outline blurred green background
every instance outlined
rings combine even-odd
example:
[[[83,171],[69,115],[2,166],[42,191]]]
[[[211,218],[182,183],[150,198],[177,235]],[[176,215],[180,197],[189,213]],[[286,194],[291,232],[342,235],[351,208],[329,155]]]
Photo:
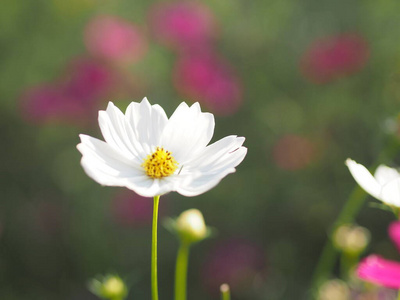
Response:
[[[329,229],[355,184],[344,164],[345,159],[350,157],[365,165],[371,165],[386,146],[388,140],[396,138],[400,96],[400,2],[394,0],[334,1],[319,0],[191,1],[192,10],[205,10],[208,17],[203,20],[209,28],[205,38],[193,39],[184,22],[177,39],[162,33],[155,23],[164,16],[151,13],[181,2],[151,1],[40,0],[36,1],[5,0],[0,11],[0,121],[1,125],[0,280],[0,299],[97,299],[86,290],[87,279],[109,272],[117,272],[132,286],[128,299],[150,299],[151,199],[141,199],[123,188],[102,187],[85,175],[79,163],[81,154],[76,150],[79,132],[102,138],[96,122],[96,115],[110,100],[124,110],[130,101],[139,101],[146,96],[152,104],[159,103],[169,116],[181,101],[200,102],[204,110],[216,113],[216,126],[213,142],[231,133],[246,137],[247,156],[235,174],[230,175],[208,193],[190,199],[173,192],[161,198],[161,218],[178,216],[184,209],[197,208],[203,212],[207,224],[218,229],[218,236],[193,247],[189,272],[189,299],[219,299],[217,288],[225,280],[231,284],[233,299],[307,299],[312,273]],[[133,26],[140,32],[140,53],[127,58],[107,57],[89,46],[87,25],[98,16],[110,16]],[[396,258],[396,252],[386,237],[386,226],[393,218],[390,214],[365,205],[356,221],[371,231],[372,243],[368,251]],[[159,232],[159,282],[161,299],[172,299],[175,257],[178,244],[175,238],[161,226]],[[179,77],[178,61],[195,57],[211,59],[208,72],[188,68],[194,77]],[[80,67],[86,61],[103,70],[85,75]],[[382,162],[393,165],[400,162],[383,157]],[[215,91],[207,89],[217,81]],[[196,18],[190,17],[185,22],[195,22]],[[209,79],[195,77],[201,73]]]

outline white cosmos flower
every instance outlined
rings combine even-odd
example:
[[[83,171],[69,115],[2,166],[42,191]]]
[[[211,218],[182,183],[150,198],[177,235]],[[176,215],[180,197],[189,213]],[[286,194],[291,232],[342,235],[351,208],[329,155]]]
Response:
[[[380,165],[376,170],[374,176],[362,165],[357,163],[351,159],[347,159],[346,164],[349,168],[352,175],[358,184],[367,192],[374,197],[388,205],[393,206],[400,207],[400,173],[396,169],[388,167],[384,165]]]
[[[200,105],[196,103],[189,107],[185,102],[181,103],[169,119],[163,109],[158,105],[151,105],[145,97],[140,103],[132,102],[128,107],[124,115],[111,101],[105,111],[99,111],[99,124],[105,142],[86,135],[80,134],[81,143],[76,146],[82,154],[81,163],[87,175],[102,185],[127,187],[140,195],[147,197],[152,197],[174,191],[186,196],[194,196],[204,193],[218,184],[227,174],[235,172],[235,168],[244,158],[247,152],[247,148],[243,147],[244,137],[228,136],[208,146],[214,132],[214,116],[210,113],[201,112]]]

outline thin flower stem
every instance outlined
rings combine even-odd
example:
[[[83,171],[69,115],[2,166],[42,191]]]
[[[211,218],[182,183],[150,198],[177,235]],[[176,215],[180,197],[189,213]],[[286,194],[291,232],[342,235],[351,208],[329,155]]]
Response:
[[[314,297],[322,283],[328,279],[331,273],[336,261],[338,253],[333,244],[332,239],[333,235],[337,228],[343,224],[353,222],[364,203],[367,195],[358,185],[353,190],[334,224],[323,249],[316,267],[312,278],[311,291],[312,296]],[[392,137],[388,142],[384,150],[382,151],[373,167],[374,169],[382,160],[389,160],[397,154],[399,149],[399,142],[397,137]]]
[[[400,290],[399,290],[397,298],[397,300],[400,300]]]
[[[224,300],[230,300],[230,290],[229,285],[225,283],[226,284],[222,284],[220,288],[221,294],[221,299]]]
[[[152,245],[151,266],[151,280],[152,296],[152,300],[158,300],[158,292],[157,271],[157,230],[158,216],[158,212],[159,200],[160,196],[155,196],[154,199],[153,215],[152,234]]]
[[[337,256],[337,251],[334,246],[332,240],[332,236],[336,229],[343,224],[347,223],[351,223],[354,219],[356,215],[361,208],[364,202],[367,195],[361,188],[357,186],[352,192],[348,200],[337,219],[333,226],[328,239],[323,249],[319,260],[313,276],[312,285],[312,292],[316,292],[321,283],[327,280],[334,266]]]
[[[342,252],[340,256],[340,260],[341,278],[342,280],[346,281],[348,280],[350,276],[350,272],[355,265],[356,265],[359,260],[359,255],[355,254],[351,254],[343,252]]]
[[[175,300],[186,300],[187,292],[186,293],[187,281],[187,274],[189,254],[189,246],[187,243],[181,242],[180,245],[177,256],[176,266],[175,281]]]

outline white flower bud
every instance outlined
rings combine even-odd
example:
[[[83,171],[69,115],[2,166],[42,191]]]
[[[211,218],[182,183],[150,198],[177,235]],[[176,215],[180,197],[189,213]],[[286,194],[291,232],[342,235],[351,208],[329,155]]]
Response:
[[[176,220],[176,230],[183,242],[190,244],[191,243],[199,241],[203,239],[207,236],[207,230],[202,213],[196,209],[190,209],[183,212]]]
[[[118,276],[114,275],[108,275],[104,277],[97,279],[92,279],[89,283],[89,289],[96,295],[104,299],[125,299],[128,293],[128,289],[125,284],[123,280]]]

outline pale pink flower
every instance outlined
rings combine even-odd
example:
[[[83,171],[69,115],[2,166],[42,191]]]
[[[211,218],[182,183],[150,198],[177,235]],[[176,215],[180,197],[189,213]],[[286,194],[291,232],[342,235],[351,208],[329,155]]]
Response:
[[[281,169],[294,171],[307,167],[312,161],[316,155],[316,146],[312,141],[305,137],[297,135],[285,135],[277,141],[273,148],[273,157],[275,162]]]
[[[207,46],[214,37],[216,32],[216,25],[214,17],[210,10],[200,2],[188,1],[177,1],[166,3],[157,3],[152,9],[149,17],[152,29],[157,39],[165,45],[174,49],[192,49]]]
[[[340,34],[342,35],[325,37],[317,40],[312,43],[301,59],[301,70],[304,76],[313,83],[319,84],[329,82],[333,80],[356,72],[362,69],[365,65],[369,57],[369,51],[370,53],[368,42],[360,35],[353,33]]]
[[[119,17],[104,15],[93,17],[93,19],[87,24],[84,34],[84,41],[88,50],[93,56],[102,58],[111,61],[123,63],[131,63],[136,61],[143,57],[147,49],[147,41],[139,28],[133,24]]]
[[[215,55],[209,54],[204,55],[190,55],[181,57],[176,63],[173,76],[175,87],[182,96],[188,98],[198,101],[206,106],[215,113],[221,115],[226,115],[235,113],[241,104],[242,100],[242,90],[240,81],[233,71],[231,66]]]
[[[360,278],[367,281],[384,286],[390,288],[400,289],[400,263],[395,261],[387,260],[377,255],[371,255],[366,258],[362,260],[357,269],[357,273]],[[398,221],[392,223],[389,227],[389,234],[392,240],[400,251],[400,222]]]

